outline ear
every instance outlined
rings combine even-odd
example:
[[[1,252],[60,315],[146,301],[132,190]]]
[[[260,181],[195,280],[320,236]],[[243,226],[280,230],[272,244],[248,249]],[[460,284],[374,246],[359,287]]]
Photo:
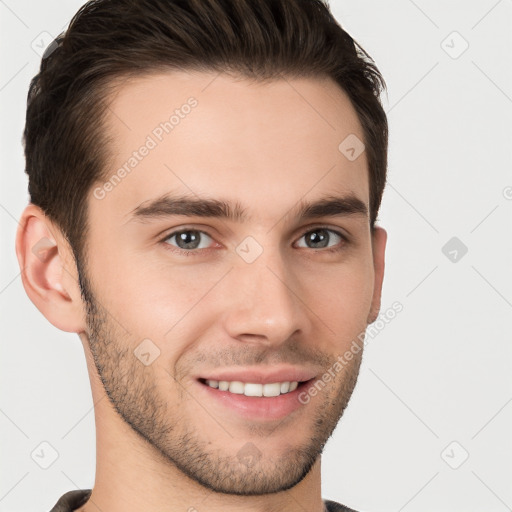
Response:
[[[373,266],[374,264],[374,289],[370,311],[367,321],[368,324],[373,323],[377,318],[380,311],[381,303],[381,296],[385,265],[385,252],[387,237],[387,233],[382,227],[375,227],[372,235]]]
[[[21,271],[21,276],[24,288],[30,299],[46,318],[55,326],[63,331],[79,333],[85,330],[85,308],[82,301],[75,261],[69,244],[58,227],[51,222],[40,208],[33,204],[29,204],[22,213],[16,237],[16,252]]]

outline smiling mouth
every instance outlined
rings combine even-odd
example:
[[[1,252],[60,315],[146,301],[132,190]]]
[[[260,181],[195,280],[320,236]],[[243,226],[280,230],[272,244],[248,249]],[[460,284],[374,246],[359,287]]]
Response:
[[[275,397],[293,392],[300,386],[307,384],[310,380],[301,382],[297,381],[287,381],[261,384],[263,383],[256,383],[237,381],[220,381],[209,379],[198,379],[201,383],[212,388],[238,395],[244,395],[248,397]]]

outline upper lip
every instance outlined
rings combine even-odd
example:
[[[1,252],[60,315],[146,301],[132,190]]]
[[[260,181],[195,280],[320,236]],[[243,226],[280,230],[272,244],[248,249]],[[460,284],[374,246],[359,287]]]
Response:
[[[257,368],[253,367],[243,368],[216,370],[198,376],[199,379],[222,381],[240,381],[246,383],[258,383],[263,384],[281,382],[298,382],[307,381],[315,377],[316,373],[308,369],[289,366],[273,366],[270,368]]]

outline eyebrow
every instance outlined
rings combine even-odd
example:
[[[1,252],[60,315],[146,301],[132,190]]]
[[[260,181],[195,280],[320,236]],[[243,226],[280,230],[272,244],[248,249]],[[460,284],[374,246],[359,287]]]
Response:
[[[201,217],[216,218],[238,222],[247,222],[251,217],[238,201],[230,202],[225,200],[166,194],[156,199],[145,201],[128,213],[130,217],[128,221],[132,220],[145,221],[173,216]],[[345,196],[327,196],[313,202],[309,202],[302,200],[290,211],[282,217],[295,214],[299,221],[323,217],[343,217],[356,215],[368,217],[368,209],[365,203],[353,194],[349,194]]]

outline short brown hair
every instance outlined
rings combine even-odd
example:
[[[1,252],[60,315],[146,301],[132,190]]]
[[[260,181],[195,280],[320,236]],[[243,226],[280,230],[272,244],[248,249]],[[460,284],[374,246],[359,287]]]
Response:
[[[61,229],[71,246],[78,264],[83,254],[87,232],[87,196],[92,186],[108,173],[108,137],[102,128],[110,95],[118,78],[137,76],[155,71],[172,69],[227,72],[258,80],[286,77],[331,77],[348,94],[362,125],[369,167],[370,226],[373,230],[386,180],[388,135],[387,118],[380,101],[380,93],[385,87],[384,80],[370,57],[336,21],[324,0],[92,0],[85,4],[72,19],[68,29],[55,40],[43,56],[39,72],[33,79],[29,88],[24,142],[30,201],[41,208]]]

